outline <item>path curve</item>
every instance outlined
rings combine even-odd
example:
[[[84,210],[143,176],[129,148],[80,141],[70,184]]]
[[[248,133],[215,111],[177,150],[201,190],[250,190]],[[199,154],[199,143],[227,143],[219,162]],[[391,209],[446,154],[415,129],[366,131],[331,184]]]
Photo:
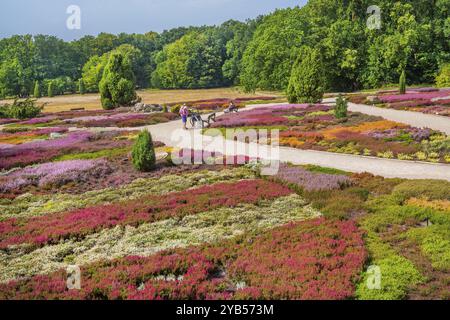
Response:
[[[416,127],[423,128],[427,128],[440,131],[450,135],[450,117],[446,117],[442,116],[426,114],[417,112],[396,110],[392,109],[378,107],[360,104],[349,103],[349,110],[353,112],[358,112],[370,115],[383,117],[385,119],[410,125]]]
[[[141,130],[148,129],[155,140],[163,142],[167,145],[172,147],[202,149],[208,151],[213,151],[220,152],[227,155],[246,155],[252,157],[258,157],[274,161],[281,159],[285,162],[289,162],[299,165],[312,164],[326,167],[330,167],[350,172],[358,173],[367,172],[389,178],[424,179],[434,179],[450,181],[450,165],[446,164],[437,164],[425,162],[411,161],[406,161],[394,159],[386,159],[371,157],[298,149],[286,147],[273,148],[253,143],[237,143],[225,139],[221,136],[215,137],[205,136],[201,134],[201,130],[189,130],[187,131],[181,130],[181,121],[173,121],[171,122],[137,128],[133,128],[135,130]],[[270,105],[251,105],[249,109],[264,107]],[[130,128],[125,128],[121,130],[129,130]]]
[[[214,151],[229,155],[246,155],[252,157],[257,157],[275,161],[280,159],[284,161],[299,165],[311,164],[339,169],[350,172],[358,173],[367,172],[389,178],[424,179],[437,179],[450,181],[450,164],[438,164],[423,162],[409,161],[333,153],[309,150],[303,150],[286,147],[273,148],[253,143],[235,143],[220,136],[214,138],[202,135],[200,130],[181,130],[181,121],[172,121],[170,122],[136,128],[74,128],[70,130],[90,130],[94,131],[115,130],[141,130],[148,129],[155,140],[160,141],[171,147],[202,149],[208,151]],[[363,105],[349,104],[350,110],[383,117],[389,120],[401,122],[416,126],[440,130],[450,134],[450,119],[442,117],[426,115],[421,113],[409,112],[385,109]],[[273,104],[249,105],[246,110],[270,106],[283,105],[279,103]],[[323,103],[332,103],[334,99],[328,99]],[[424,120],[419,119],[424,116]]]

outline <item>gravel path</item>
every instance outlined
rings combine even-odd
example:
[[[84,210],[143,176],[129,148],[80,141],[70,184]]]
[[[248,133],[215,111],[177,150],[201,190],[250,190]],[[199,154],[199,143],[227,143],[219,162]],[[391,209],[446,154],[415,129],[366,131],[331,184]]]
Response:
[[[119,130],[130,130],[149,129],[154,139],[173,147],[201,149],[208,151],[217,151],[227,155],[246,155],[252,157],[258,157],[275,161],[279,159],[299,165],[311,164],[334,168],[356,173],[367,172],[389,178],[426,179],[438,179],[450,181],[450,165],[388,159],[306,150],[285,147],[273,148],[257,144],[235,143],[220,136],[214,137],[201,135],[201,130],[181,130],[181,121],[173,121],[171,122],[137,128],[124,128]],[[363,105],[349,104],[349,110],[382,117],[389,120],[401,122],[420,127],[427,127],[445,132],[450,135],[450,119],[443,117],[427,115],[420,113],[400,111],[380,108]],[[246,108],[247,110],[280,104],[273,104],[251,105]],[[90,130],[111,130],[111,128],[94,128]],[[332,103],[334,99],[328,99],[323,103]]]
[[[403,111],[366,105],[349,103],[349,110],[355,112],[359,112],[370,115],[383,117],[385,119],[403,123],[416,127],[423,128],[428,128],[440,131],[450,135],[450,117],[439,116],[437,115],[432,115],[416,112],[407,111]]]
[[[368,172],[388,178],[425,179],[438,179],[450,181],[450,165],[446,164],[438,164],[423,162],[407,161],[333,153],[308,150],[303,150],[285,147],[273,148],[256,144],[237,143],[225,139],[221,136],[213,137],[202,135],[200,130],[180,130],[181,126],[181,120],[167,123],[144,127],[142,129],[147,129],[151,132],[154,139],[173,147],[201,149],[208,151],[218,151],[227,155],[246,155],[252,157],[258,157],[275,161],[279,159],[299,165],[308,164],[312,164],[339,169],[354,173]],[[267,105],[252,105],[251,109],[265,106]]]

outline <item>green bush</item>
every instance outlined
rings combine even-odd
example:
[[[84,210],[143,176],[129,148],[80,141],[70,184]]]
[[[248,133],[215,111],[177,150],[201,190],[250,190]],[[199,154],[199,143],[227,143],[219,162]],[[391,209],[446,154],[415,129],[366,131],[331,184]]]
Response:
[[[450,87],[450,63],[446,64],[444,64],[441,69],[439,74],[437,75],[436,80],[436,85],[441,88],[444,87]]]
[[[17,98],[11,105],[7,104],[0,107],[0,118],[26,119],[34,118],[40,114],[44,106],[36,106],[36,100],[31,99],[27,99],[20,101]]]
[[[134,77],[130,61],[127,56],[118,52],[114,52],[110,57],[104,71],[100,86],[101,101],[104,109],[112,109],[121,106],[131,105],[137,98],[135,90]]]
[[[290,103],[315,103],[320,102],[323,97],[325,90],[325,86],[324,67],[318,50],[306,47],[301,50],[301,53],[297,61],[293,66],[287,90],[287,96]]]
[[[335,116],[335,117],[339,119],[346,118],[347,116],[348,104],[346,99],[341,95],[339,95],[336,101],[336,105],[334,110]]]
[[[399,82],[400,94],[405,94],[406,92],[406,74],[404,70],[403,70],[400,77]]]
[[[153,169],[156,162],[156,158],[152,138],[150,133],[146,130],[140,133],[133,147],[132,152],[132,158],[133,164],[136,169],[140,171],[149,171]]]

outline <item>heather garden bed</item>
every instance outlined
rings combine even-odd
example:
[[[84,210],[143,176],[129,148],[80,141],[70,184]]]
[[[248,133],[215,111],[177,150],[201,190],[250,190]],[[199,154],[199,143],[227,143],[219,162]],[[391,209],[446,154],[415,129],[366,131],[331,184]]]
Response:
[[[449,221],[450,186],[444,181],[385,179],[367,174],[351,174],[315,166],[302,167],[283,164],[277,176],[261,179],[253,166],[184,169],[182,174],[169,173],[141,178],[120,186],[78,193],[27,193],[20,197],[1,199],[0,296],[5,299],[299,299],[399,299],[424,297],[442,299],[449,298],[447,282],[450,268],[448,235]],[[82,290],[68,290],[65,285],[66,277],[65,266],[73,264],[81,266],[83,281]],[[366,273],[369,264],[379,266],[384,278],[380,290],[369,290],[366,285],[370,273]]]
[[[186,103],[188,107],[194,108],[199,111],[203,113],[214,112],[220,112],[229,107],[230,102],[234,102],[235,106],[241,109],[247,105],[258,104],[264,104],[276,102],[285,101],[285,99],[276,97],[261,96],[259,97],[248,97],[233,99],[225,98],[221,98],[204,100],[200,100],[185,102],[173,103],[169,104],[169,106],[172,110],[177,111],[185,103]]]
[[[248,104],[277,102],[285,100],[274,97],[260,96],[262,97],[242,98],[234,99],[222,98],[175,103],[171,103],[161,107],[163,111],[150,113],[140,112],[134,112],[128,108],[122,108],[119,110],[91,110],[69,111],[49,113],[45,113],[36,118],[24,120],[10,119],[0,119],[0,123],[8,132],[29,131],[49,127],[60,127],[64,128],[75,127],[83,128],[90,127],[113,127],[126,128],[139,127],[167,122],[175,120],[179,118],[178,112],[182,104],[185,103],[190,107],[196,109],[202,113],[219,112],[229,107],[229,103],[233,101],[238,108],[244,108]]]
[[[86,130],[70,131],[63,125],[48,127],[27,123],[29,127],[11,126],[0,134],[0,299],[413,299],[420,298],[449,299],[448,282],[450,242],[448,231],[450,227],[450,184],[442,181],[387,179],[366,174],[352,174],[333,169],[314,166],[294,166],[283,162],[276,176],[261,177],[257,161],[236,166],[237,157],[225,157],[219,153],[208,154],[209,158],[195,165],[174,165],[175,156],[167,156],[173,149],[154,141],[158,164],[149,172],[140,172],[133,168],[130,153],[138,132],[113,130],[94,132]],[[225,118],[231,126],[275,127],[291,134],[308,128],[312,133],[323,132],[339,137],[340,128],[363,135],[372,130],[393,130],[427,138],[415,141],[411,145],[424,144],[439,133],[421,131],[358,114],[350,114],[348,119],[336,121],[327,106],[316,105],[261,109],[262,113],[242,112],[238,118]],[[66,267],[74,264],[81,268],[81,290],[69,290],[66,285],[67,276]],[[367,286],[370,265],[378,266],[382,273],[382,287],[378,290],[369,290]],[[184,149],[179,155],[193,161],[204,152]]]
[[[260,108],[235,114],[225,115],[217,118],[217,122],[213,124],[212,128],[219,129],[224,134],[230,128],[247,130],[252,129],[280,129],[279,145],[308,150],[315,150],[405,160],[411,160],[450,163],[450,139],[443,133],[427,129],[421,129],[371,116],[349,112],[345,118],[340,119],[335,116],[333,108],[325,105],[281,105],[270,107]]]
[[[49,114],[44,114],[43,116],[23,121],[16,121],[3,127],[10,131],[31,130],[44,127],[77,127],[81,128],[90,127],[116,127],[123,128],[138,127],[168,122],[177,119],[179,115],[169,112],[137,113],[122,111],[106,111],[100,110],[98,111],[81,111],[65,112]]]
[[[382,92],[375,94],[358,94],[349,96],[350,102],[367,104],[390,109],[412,111],[448,117],[450,117],[450,89],[419,88],[421,89],[411,89],[404,95],[393,92]]]

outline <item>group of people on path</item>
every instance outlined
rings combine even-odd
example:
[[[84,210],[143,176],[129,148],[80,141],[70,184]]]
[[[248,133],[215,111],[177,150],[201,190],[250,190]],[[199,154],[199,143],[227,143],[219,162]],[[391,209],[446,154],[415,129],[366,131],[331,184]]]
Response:
[[[187,127],[187,123],[190,112],[188,106],[185,104],[183,104],[179,112],[182,119],[183,127],[184,130],[188,130]],[[228,108],[228,112],[232,112],[236,110],[237,110],[237,108],[233,101],[231,101]]]

